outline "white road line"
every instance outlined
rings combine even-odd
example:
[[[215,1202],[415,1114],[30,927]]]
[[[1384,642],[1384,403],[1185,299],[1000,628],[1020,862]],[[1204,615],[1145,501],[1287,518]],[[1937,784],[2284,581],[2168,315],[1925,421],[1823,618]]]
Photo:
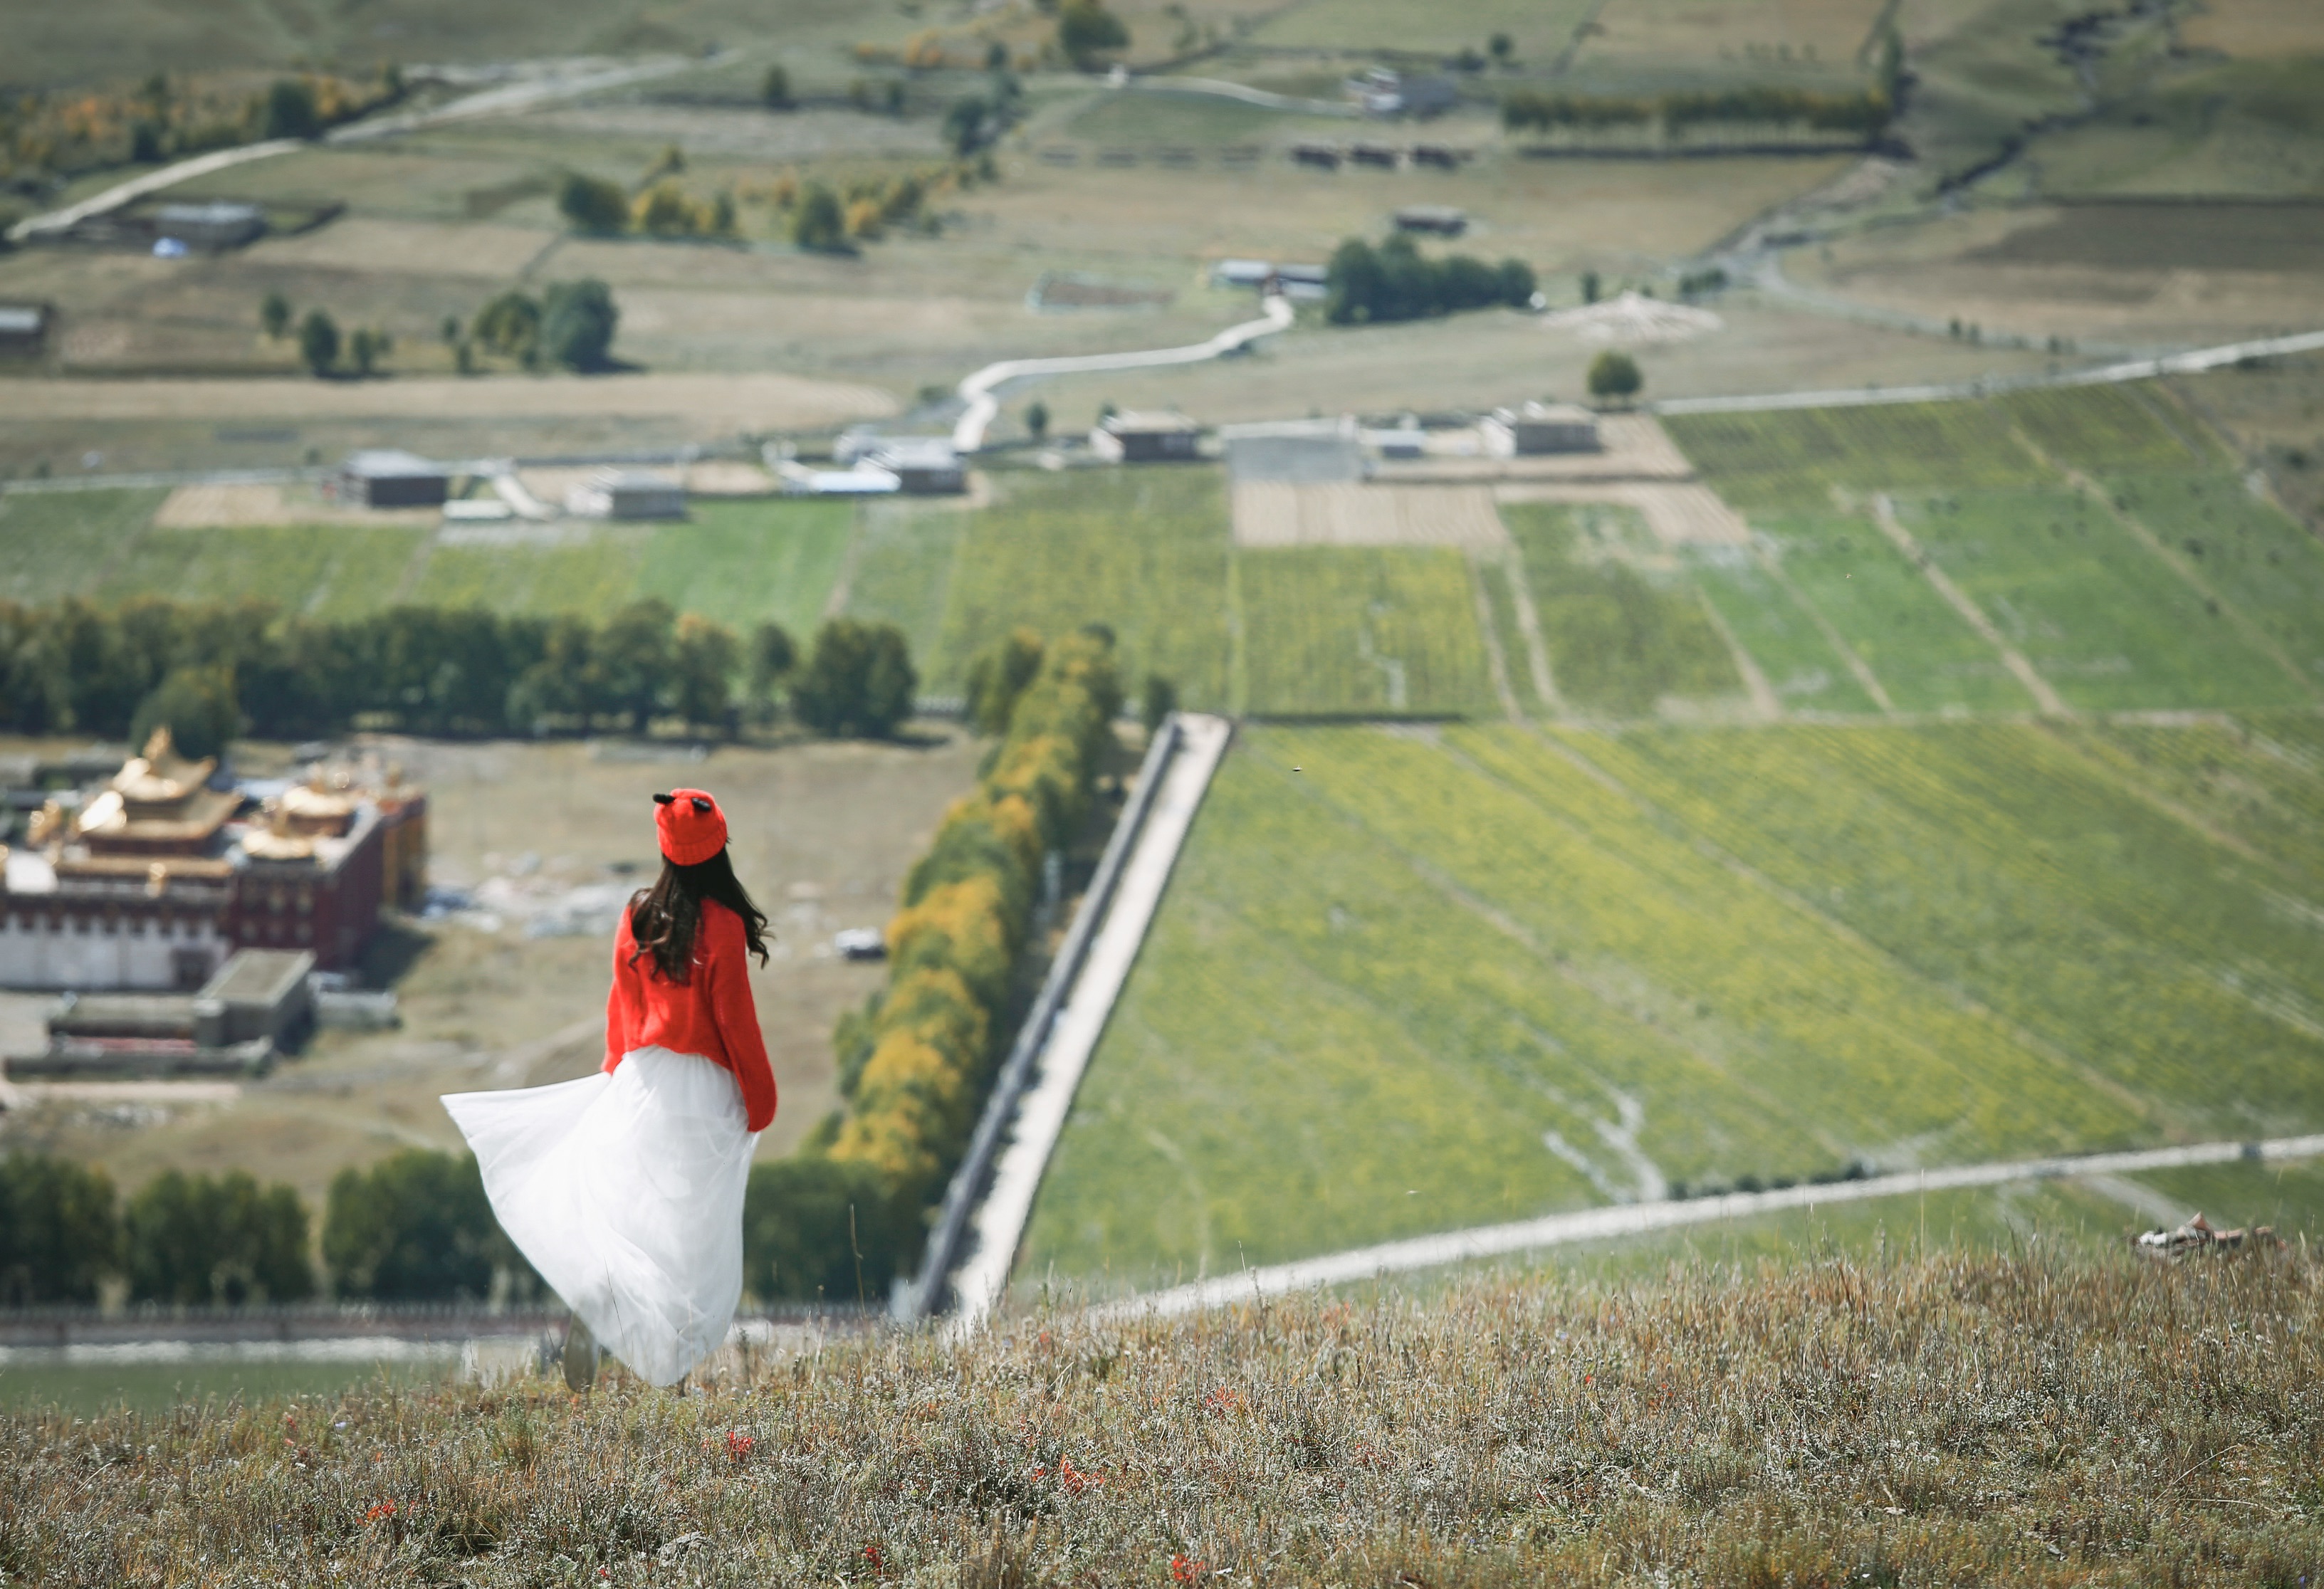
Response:
[[[969,405],[954,426],[953,442],[957,452],[973,453],[982,447],[985,431],[998,413],[997,389],[1014,380],[1047,375],[1105,372],[1199,363],[1240,350],[1260,336],[1289,328],[1295,313],[1288,300],[1277,295],[1263,300],[1264,317],[1228,328],[1203,343],[1166,349],[1001,361],[981,369],[960,382],[957,394]]]
[[[2248,1143],[2227,1142],[1888,1173],[1858,1180],[1695,1199],[1600,1208],[1386,1244],[1224,1275],[1093,1307],[1089,1314],[1099,1320],[1163,1318],[1383,1276],[1591,1240],[1632,1235],[1766,1213],[1920,1193],[1970,1189],[2023,1180],[2098,1177],[2241,1161],[2278,1162],[2324,1156],[2324,1134]]]
[[[973,1246],[952,1274],[957,1306],[945,1323],[949,1332],[963,1333],[978,1329],[1002,1295],[1040,1183],[1083,1076],[1137,958],[1209,784],[1231,739],[1231,723],[1216,716],[1181,714],[1182,748],[1161,774],[1163,781],[1084,964],[1039,1054],[1038,1075],[1020,1098],[990,1190],[971,1217]]]

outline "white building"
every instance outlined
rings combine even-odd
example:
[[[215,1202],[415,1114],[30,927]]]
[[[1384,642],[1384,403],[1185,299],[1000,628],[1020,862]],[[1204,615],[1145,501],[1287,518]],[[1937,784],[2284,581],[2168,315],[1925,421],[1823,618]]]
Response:
[[[647,471],[607,468],[595,471],[586,482],[571,489],[567,498],[567,510],[575,516],[618,520],[651,520],[685,519],[687,515],[687,496],[683,485],[674,479]]]
[[[1499,409],[1478,426],[1489,456],[1506,457],[1597,451],[1600,447],[1597,416],[1572,404],[1545,404],[1530,400],[1517,409]]]

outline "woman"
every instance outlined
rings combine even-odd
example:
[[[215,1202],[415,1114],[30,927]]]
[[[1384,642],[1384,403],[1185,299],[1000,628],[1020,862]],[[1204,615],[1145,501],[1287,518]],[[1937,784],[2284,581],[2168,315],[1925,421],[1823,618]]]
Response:
[[[766,960],[766,922],[732,871],[724,813],[706,791],[681,789],[654,796],[663,869],[654,886],[633,896],[617,929],[604,1066],[600,1074],[551,1087],[445,1096],[443,1101],[477,1155],[485,1188],[502,1227],[576,1317],[567,1346],[567,1382],[586,1384],[598,1343],[653,1385],[674,1385],[724,1340],[742,1289],[741,1205],[755,1138],[775,1116],[778,1095],[756,1018],[746,956]]]

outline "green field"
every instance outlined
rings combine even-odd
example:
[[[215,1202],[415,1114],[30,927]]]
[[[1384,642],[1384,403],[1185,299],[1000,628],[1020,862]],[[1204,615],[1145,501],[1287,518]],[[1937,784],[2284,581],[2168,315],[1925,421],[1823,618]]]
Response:
[[[1259,715],[1328,714],[1372,716],[1489,714],[1495,710],[1466,557],[1457,550],[1408,548],[1300,548],[1238,553],[1237,574],[1248,680],[1248,711]]]
[[[2034,446],[2059,466],[2095,473],[2181,470],[2218,466],[2224,460],[2216,445],[2193,418],[2152,389],[2142,386],[2100,386],[2015,393],[1996,405]]]
[[[0,599],[36,604],[69,595],[95,596],[117,563],[140,537],[166,494],[157,490],[6,493],[0,501]]]
[[[2052,477],[2011,434],[2008,418],[1995,405],[1973,400],[1719,415],[1674,416],[1665,421],[1673,437],[1723,498],[1748,513],[1812,511],[1831,507],[1833,488],[1860,497],[1877,492],[2043,485]]]
[[[2324,825],[2274,835],[2304,868],[2293,875],[2156,803],[2148,783],[2034,725],[1868,726],[1624,732],[1499,728],[1249,730],[1222,771],[1067,1125],[1028,1233],[1025,1272],[1139,1281],[1740,1178],[1811,1175],[1858,1157],[1888,1167],[2312,1128],[2324,1119],[2324,958],[2313,953],[2324,859]],[[2324,803],[2323,759],[2285,770],[2285,798]]]
[[[1650,714],[1664,697],[1705,697],[1733,693],[1742,687],[1731,654],[1708,619],[1683,568],[1655,566],[1650,537],[1635,509],[1519,503],[1502,510],[1538,612],[1554,681],[1563,697],[1587,712],[1624,716]]]
[[[2070,705],[2084,710],[2197,707],[2263,707],[2305,703],[2311,693],[2247,638],[2201,592],[2086,497],[2057,491],[1960,492],[1900,504],[1899,516],[1921,544]]]
[[[1782,574],[1765,561],[1741,554],[1722,554],[1698,560],[1693,572],[1702,590],[1729,624],[1744,650],[1754,658],[1787,709],[1812,712],[1871,712],[1879,708],[1810,610],[1784,583]]]
[[[2236,475],[2215,473],[2117,476],[2105,482],[2122,510],[2188,559],[2200,579],[2252,620],[2318,691],[2324,691],[2324,545],[2271,502],[2257,498]]]

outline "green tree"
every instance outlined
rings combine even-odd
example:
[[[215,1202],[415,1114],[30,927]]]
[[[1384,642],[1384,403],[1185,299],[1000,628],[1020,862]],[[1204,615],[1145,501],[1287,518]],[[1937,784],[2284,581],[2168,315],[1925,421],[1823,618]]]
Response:
[[[972,661],[965,678],[965,702],[968,720],[978,732],[997,737],[1006,733],[1016,701],[1039,674],[1046,649],[1041,635],[1028,628],[1017,628]]]
[[[756,716],[762,721],[772,719],[776,692],[796,666],[796,648],[791,636],[778,623],[763,620],[753,629],[747,644],[748,666],[747,691]]]
[[[1095,66],[1102,52],[1124,49],[1130,43],[1130,35],[1125,24],[1097,0],[1065,0],[1058,13],[1057,41],[1060,49],[1077,69],[1087,70]]]
[[[129,1199],[124,1215],[126,1265],[132,1298],[179,1305],[238,1305],[299,1300],[312,1295],[316,1285],[308,1251],[309,1215],[291,1187],[278,1184],[263,1188],[246,1172],[235,1171],[216,1179],[166,1171]]]
[[[965,159],[981,148],[986,141],[987,127],[993,118],[992,107],[982,97],[971,96],[955,100],[947,109],[943,124],[944,135],[947,145],[957,158]]]
[[[560,180],[558,192],[558,207],[573,229],[585,234],[606,235],[618,234],[626,228],[629,218],[629,197],[618,183],[576,172],[567,172]]]
[[[327,313],[318,308],[309,312],[300,323],[299,338],[300,357],[312,374],[318,378],[329,374],[337,363],[341,339],[336,322]]]
[[[583,372],[601,370],[608,365],[611,346],[618,327],[619,312],[607,284],[592,277],[550,285],[544,295],[540,344],[548,359],[562,367]]]
[[[490,351],[506,356],[524,358],[535,352],[540,340],[542,311],[539,302],[520,289],[509,289],[487,302],[478,312],[471,327],[475,341]]]
[[[269,291],[262,300],[259,317],[263,331],[269,339],[279,341],[286,335],[293,317],[292,307],[285,295],[278,289]]]
[[[733,684],[742,663],[742,647],[731,630],[698,616],[687,613],[678,620],[674,644],[673,703],[679,716],[689,725],[719,726],[732,732],[733,726]]]
[[[1051,415],[1045,403],[1037,399],[1028,406],[1024,413],[1024,420],[1028,432],[1037,444],[1045,440],[1051,419]]]
[[[264,99],[263,134],[268,140],[290,138],[311,139],[318,135],[322,129],[313,87],[302,79],[281,78],[272,84]]]
[[[1582,272],[1580,278],[1580,286],[1582,300],[1585,305],[1594,304],[1599,301],[1601,288],[1600,273],[1593,269]]]
[[[752,1166],[743,1205],[744,1286],[758,1299],[884,1304],[894,1277],[916,1261],[923,1228],[917,1209],[871,1165],[807,1153]]]
[[[669,684],[674,657],[676,614],[669,603],[655,597],[634,602],[617,611],[599,630],[593,649],[603,708],[627,715],[632,733],[644,734]]]
[[[1509,34],[1504,32],[1497,32],[1490,36],[1488,46],[1489,53],[1496,63],[1505,69],[1511,65],[1513,54],[1513,41]]]
[[[1635,360],[1626,354],[1616,350],[1606,350],[1592,361],[1587,374],[1587,387],[1591,397],[1606,401],[1625,403],[1643,389],[1643,374]]]
[[[355,374],[360,378],[366,378],[374,373],[377,363],[385,352],[388,341],[383,335],[367,327],[358,327],[348,337],[348,357]]]
[[[324,1260],[338,1296],[388,1300],[484,1300],[491,1295],[495,1267],[513,1261],[513,1251],[494,1220],[475,1157],[414,1148],[400,1152],[365,1170],[343,1168],[328,1189],[321,1241]]]
[[[1177,693],[1175,684],[1167,679],[1157,675],[1148,675],[1144,684],[1141,701],[1141,719],[1149,730],[1157,730],[1164,720],[1177,708]]]
[[[761,88],[761,101],[769,108],[774,110],[787,110],[793,107],[790,81],[786,68],[779,62],[770,66],[762,80]]]
[[[807,667],[794,677],[791,686],[792,706],[800,721],[819,733],[856,737],[887,737],[910,712],[918,681],[903,631],[891,623],[866,623],[844,618],[830,620],[818,630]]]
[[[143,746],[156,728],[167,726],[180,754],[196,759],[222,754],[242,729],[231,666],[214,665],[175,667],[139,704],[128,728],[132,744]]]
[[[844,210],[838,195],[824,183],[810,181],[802,188],[793,216],[792,239],[797,247],[812,252],[840,253],[848,252]]]
[[[51,1303],[95,1302],[100,1280],[115,1267],[120,1251],[120,1232],[114,1188],[103,1172],[62,1159],[18,1152],[0,1160],[0,1306],[19,1307]]]

